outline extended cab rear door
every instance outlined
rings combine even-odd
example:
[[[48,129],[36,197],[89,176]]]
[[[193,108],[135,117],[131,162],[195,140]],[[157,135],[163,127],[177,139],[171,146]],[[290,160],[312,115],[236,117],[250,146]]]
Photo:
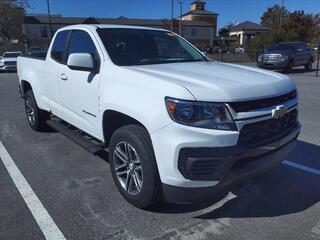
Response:
[[[68,67],[67,64],[61,65],[59,71],[59,98],[65,120],[95,137],[99,138],[98,130],[99,98],[99,92],[101,60],[101,51],[93,40],[94,37],[90,31],[78,30],[72,30],[69,40],[68,47],[66,53],[66,62],[68,61],[68,57],[73,53],[89,53],[93,58],[97,71],[79,70],[74,70]]]
[[[70,32],[72,31],[67,30],[63,30],[58,32],[53,40],[52,45],[46,59],[45,77],[46,90],[48,99],[48,103],[50,107],[50,109],[54,114],[59,115],[61,107],[60,108],[59,85],[60,79],[58,75],[61,67],[66,64],[65,55],[66,50]]]

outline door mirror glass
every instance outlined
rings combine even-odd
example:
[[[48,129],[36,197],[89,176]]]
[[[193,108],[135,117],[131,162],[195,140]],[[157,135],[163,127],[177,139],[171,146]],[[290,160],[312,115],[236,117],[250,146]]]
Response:
[[[88,53],[73,53],[69,55],[67,63],[68,67],[74,70],[87,71],[92,71],[95,69],[94,64],[93,57]]]

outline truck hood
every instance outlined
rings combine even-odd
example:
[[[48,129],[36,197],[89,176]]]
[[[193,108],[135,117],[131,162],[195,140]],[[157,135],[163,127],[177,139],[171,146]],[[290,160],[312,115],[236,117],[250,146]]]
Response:
[[[220,62],[195,62],[191,63],[177,63],[137,66],[128,68],[133,71],[139,72],[162,81],[168,81],[173,82],[185,88],[194,96],[196,100],[203,101],[226,102],[249,100],[270,97],[279,95],[286,93],[295,89],[295,83],[288,77],[281,74],[252,67],[240,65],[219,63]]]
[[[290,50],[268,50],[263,53],[265,54],[273,54],[288,55],[292,55],[292,51]]]

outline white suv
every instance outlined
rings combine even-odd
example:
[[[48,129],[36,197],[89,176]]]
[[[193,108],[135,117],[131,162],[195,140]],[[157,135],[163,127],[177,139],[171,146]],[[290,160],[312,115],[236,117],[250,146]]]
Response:
[[[23,54],[20,52],[5,52],[0,59],[0,71],[16,71],[17,61],[18,56],[20,56]]]
[[[220,63],[209,60],[197,49],[184,39],[170,31],[150,28],[113,25],[76,25],[59,29],[54,37],[45,60],[18,57],[18,72],[22,97],[25,99],[26,115],[31,127],[36,130],[44,130],[47,124],[61,132],[91,152],[96,153],[103,148],[108,148],[110,166],[116,185],[123,196],[135,206],[144,208],[163,199],[170,202],[190,202],[207,197],[239,180],[262,173],[284,160],[292,149],[301,128],[297,120],[297,108],[298,102],[295,84],[288,76],[251,67]],[[83,134],[73,131],[74,127],[81,130]]]

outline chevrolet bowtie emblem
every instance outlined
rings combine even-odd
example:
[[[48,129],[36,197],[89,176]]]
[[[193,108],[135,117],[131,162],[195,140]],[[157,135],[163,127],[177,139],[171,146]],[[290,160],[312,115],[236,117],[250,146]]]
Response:
[[[284,106],[283,105],[281,106],[277,106],[275,110],[274,108],[272,111],[272,117],[276,119],[282,118],[284,116],[288,113],[288,109]]]

